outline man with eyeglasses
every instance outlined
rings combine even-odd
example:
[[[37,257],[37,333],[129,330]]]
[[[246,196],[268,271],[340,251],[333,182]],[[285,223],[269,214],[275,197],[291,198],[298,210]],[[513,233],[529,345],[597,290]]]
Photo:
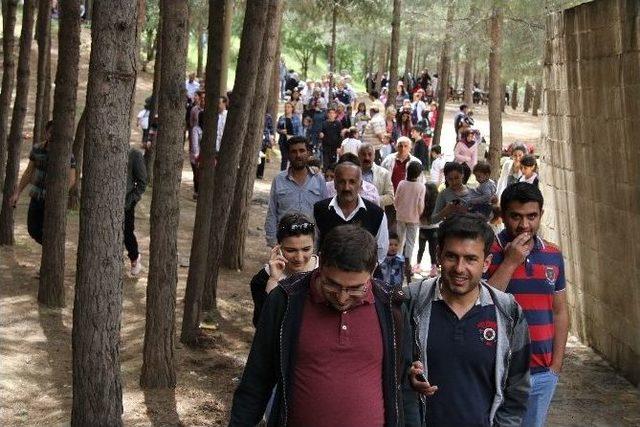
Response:
[[[409,328],[401,311],[403,296],[402,291],[388,292],[371,276],[377,262],[376,244],[373,236],[364,229],[353,224],[334,227],[324,238],[320,253],[320,265],[317,270],[292,276],[282,281],[269,295],[262,311],[252,346],[242,378],[234,396],[230,426],[256,425],[262,417],[274,387],[276,387],[274,401],[268,417],[268,425],[309,426],[404,426],[403,404],[400,384],[411,361],[402,357],[403,332]]]

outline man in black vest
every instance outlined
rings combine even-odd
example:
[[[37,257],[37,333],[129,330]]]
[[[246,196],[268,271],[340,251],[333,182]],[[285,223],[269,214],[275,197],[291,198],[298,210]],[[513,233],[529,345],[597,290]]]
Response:
[[[373,203],[360,197],[358,192],[362,184],[362,172],[359,166],[350,162],[344,162],[336,165],[334,182],[337,196],[314,203],[314,216],[318,235],[317,244],[321,246],[323,237],[332,229],[337,226],[347,224],[359,225],[371,233],[377,239],[377,246],[378,262],[384,261],[388,248],[388,235],[387,218],[382,209]]]

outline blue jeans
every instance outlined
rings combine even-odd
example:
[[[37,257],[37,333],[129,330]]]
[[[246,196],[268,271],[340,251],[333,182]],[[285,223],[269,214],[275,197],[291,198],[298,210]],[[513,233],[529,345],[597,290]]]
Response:
[[[549,407],[555,391],[559,378],[557,374],[549,370],[548,371],[537,373],[531,375],[531,389],[526,412],[523,418],[522,427],[542,427],[545,423]]]

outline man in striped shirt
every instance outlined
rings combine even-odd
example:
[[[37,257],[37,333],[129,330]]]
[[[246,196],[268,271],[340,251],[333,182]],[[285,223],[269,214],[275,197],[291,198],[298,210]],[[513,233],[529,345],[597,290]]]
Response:
[[[501,208],[505,230],[498,234],[491,250],[492,261],[487,273],[489,285],[512,294],[523,309],[529,327],[532,354],[530,363],[531,379],[531,390],[527,410],[521,426],[543,426],[556,387],[564,356],[569,324],[565,287],[564,265],[561,251],[555,246],[543,240],[537,235],[543,210],[543,197],[538,188],[531,184],[520,182],[509,186],[504,191],[501,198]]]

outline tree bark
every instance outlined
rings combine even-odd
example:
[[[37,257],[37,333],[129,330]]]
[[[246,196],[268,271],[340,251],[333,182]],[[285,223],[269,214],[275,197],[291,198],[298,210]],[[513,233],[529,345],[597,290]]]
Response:
[[[87,93],[86,149],[80,220],[72,337],[73,371],[73,402],[71,418],[71,426],[121,426],[123,409],[119,346],[122,303],[123,229],[127,161],[130,137],[130,121],[134,101],[138,59],[137,0],[122,0],[115,9],[109,2],[95,2],[92,29],[92,45]]]
[[[214,198],[214,188],[215,162],[214,157],[218,118],[217,109],[207,107],[204,111],[204,122],[203,137],[201,141],[200,168],[201,177],[200,188],[197,203],[190,257],[190,262],[185,293],[183,318],[180,341],[188,345],[198,345],[201,305],[206,273],[206,265],[208,253],[208,238],[211,226],[211,214]],[[215,100],[220,94],[222,89],[221,84],[222,67],[227,65],[223,59],[224,49],[224,36],[225,19],[230,19],[231,13],[226,9],[231,6],[227,0],[215,0],[209,6],[208,29],[208,48],[206,66],[206,77],[205,84],[206,96],[211,106],[211,100]]]
[[[443,43],[440,62],[441,66],[439,77],[438,92],[438,105],[439,113],[434,132],[433,141],[433,145],[440,144],[441,132],[445,113],[445,109],[448,91],[447,83],[449,78],[450,58],[450,54],[453,35],[453,21],[455,17],[455,2],[452,0],[448,0],[446,25],[445,30],[445,37]]]
[[[386,107],[395,105],[396,89],[398,78],[398,62],[400,43],[400,30],[401,20],[400,20],[402,9],[402,0],[394,0],[393,3],[392,30],[391,34],[390,57],[390,61],[389,92]]]
[[[473,69],[472,61],[470,58],[470,53],[471,49],[470,46],[467,46],[466,51],[464,67],[463,75],[464,97],[463,102],[469,105],[473,105],[473,78],[472,67]]]
[[[277,49],[281,21],[280,2],[277,7],[270,9],[267,16],[267,22],[273,23],[267,28],[261,50],[258,73],[261,78],[257,80],[252,105],[250,109],[253,113],[250,118],[239,164],[245,166],[240,168],[233,193],[234,197],[231,210],[234,214],[230,216],[226,232],[222,261],[224,266],[233,269],[243,269],[246,236],[250,210],[250,204],[253,194],[253,186],[256,174],[258,154],[262,140],[264,123],[264,112],[266,108],[269,82],[273,80],[272,74],[275,70],[273,64],[278,62],[278,56],[274,55]]]
[[[228,89],[228,73],[230,50],[230,45],[234,10],[235,6],[233,0],[224,0],[224,9],[226,14],[224,22],[224,32],[222,33],[223,41],[221,46],[222,50],[221,56],[222,60],[220,79],[220,96],[226,96]],[[209,37],[208,42],[209,43],[213,42]]]
[[[160,5],[163,18],[162,43],[164,60],[162,64],[159,107],[162,126],[157,139],[157,155],[155,166],[156,183],[153,187],[150,218],[150,257],[146,304],[146,320],[143,356],[140,384],[142,388],[174,388],[176,384],[176,366],[174,352],[175,316],[177,277],[177,239],[179,219],[179,195],[182,165],[182,157],[184,134],[183,129],[184,117],[182,108],[186,92],[184,82],[188,44],[188,0],[162,0]]]
[[[14,207],[10,205],[10,199],[18,183],[21,149],[23,138],[22,134],[24,121],[26,115],[29,90],[30,64],[30,53],[33,36],[35,9],[36,0],[24,0],[23,14],[17,70],[16,93],[14,103],[12,119],[7,142],[8,147],[6,169],[3,192],[2,207],[0,211],[0,245],[14,245]]]
[[[196,74],[199,78],[203,76],[203,67],[204,45],[204,29],[199,26],[197,30],[197,63]]]
[[[414,38],[415,36],[411,34],[407,42],[407,50],[406,54],[404,72],[406,73],[410,72],[413,74],[413,66],[414,44]]]
[[[271,85],[269,91],[269,98],[267,106],[267,112],[275,122],[277,119],[280,95],[280,81],[279,74],[281,55],[282,32],[279,30],[276,50],[271,77]]]
[[[156,31],[156,52],[154,66],[154,74],[152,90],[152,97],[153,101],[151,105],[149,116],[149,124],[156,121],[156,115],[158,115],[159,97],[161,73],[163,59],[162,48],[162,37],[161,37],[163,25],[162,16],[160,16],[158,22],[158,27]],[[156,153],[155,140],[150,146],[146,148],[145,159],[145,165],[147,173],[147,185],[153,186],[154,168]]]
[[[542,86],[541,82],[537,82],[535,87],[532,105],[532,115],[534,116],[538,116],[538,111],[540,107],[541,103],[542,91]]]
[[[69,196],[68,209],[74,210],[78,210],[80,206],[80,195],[82,172],[86,124],[86,108],[84,108],[81,115],[77,126],[73,144],[72,151],[76,163],[75,174],[75,180],[74,184],[69,191]]]
[[[87,21],[91,21],[93,16],[93,0],[85,0],[85,20]]]
[[[523,103],[523,110],[525,113],[529,111],[531,107],[532,99],[532,88],[531,84],[527,81],[525,83],[525,89]]]
[[[234,83],[234,99],[231,103],[218,156],[218,166],[215,172],[214,202],[212,210],[212,222],[216,225],[210,229],[206,277],[202,303],[205,311],[216,307],[216,294],[218,270],[224,243],[224,237],[230,213],[228,206],[232,204],[233,191],[236,179],[242,146],[236,141],[244,141],[246,135],[248,121],[256,85],[261,48],[266,28],[266,18],[268,11],[280,7],[281,0],[269,0],[268,6],[251,2],[247,3],[238,60],[238,69],[244,71],[237,74]]]
[[[454,58],[454,68],[453,83],[454,95],[456,90],[457,92],[459,81],[460,67],[459,50],[460,49],[456,49],[455,51]]]
[[[516,110],[518,106],[518,86],[517,81],[514,81],[513,84],[512,88],[511,101],[511,109]]]
[[[66,213],[68,201],[69,179],[69,162],[75,127],[75,119],[80,51],[80,0],[66,0],[61,3],[60,21],[58,34],[59,51],[64,52],[64,60],[58,61],[54,96],[53,123],[53,137],[48,146],[47,174],[45,179],[46,197],[46,208],[44,214],[42,255],[38,294],[38,301],[46,306],[53,307],[61,307],[65,305],[64,292],[65,247],[66,227]]]
[[[496,1],[492,10],[490,25],[490,34],[489,75],[489,114],[490,132],[489,163],[491,164],[492,178],[497,180],[500,172],[500,159],[502,151],[502,118],[501,114],[504,101],[504,85],[502,81],[501,71],[502,65],[502,35],[503,11],[500,5]]]
[[[378,62],[377,66],[378,70],[375,82],[375,88],[380,94],[382,90],[381,83],[383,74],[386,70],[385,64],[386,58],[385,59],[386,51],[386,43],[382,42],[378,46]]]
[[[336,41],[336,37],[337,15],[338,4],[337,0],[332,0],[332,8],[331,31],[331,43],[329,51],[328,59],[329,67],[329,72],[334,73],[335,71]]]
[[[9,114],[12,94],[16,76],[15,47],[15,33],[16,15],[18,0],[2,0],[3,36],[3,70],[2,85],[0,95],[0,192],[4,190],[5,170],[7,159],[7,131]]]
[[[34,128],[32,141],[35,144],[40,142],[42,138],[42,131],[48,119],[48,110],[45,114],[44,108],[45,98],[45,87],[50,76],[47,69],[50,71],[50,46],[51,38],[50,34],[51,28],[50,22],[51,18],[51,0],[39,0],[38,7],[38,16],[36,26],[36,39],[38,46],[37,79],[37,85],[35,99]]]

